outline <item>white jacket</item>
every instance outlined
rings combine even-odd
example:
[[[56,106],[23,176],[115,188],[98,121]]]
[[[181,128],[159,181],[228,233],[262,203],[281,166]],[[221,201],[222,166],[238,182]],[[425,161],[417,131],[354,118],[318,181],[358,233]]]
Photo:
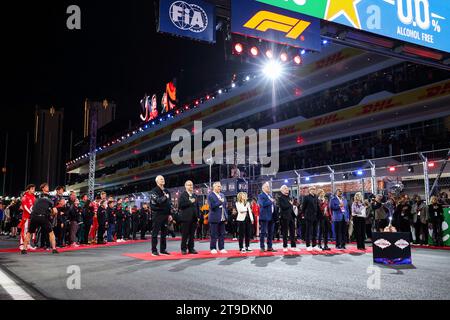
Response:
[[[248,203],[245,205],[244,206],[241,202],[237,202],[236,205],[237,213],[238,211],[237,221],[245,221],[247,213],[251,214],[250,215],[250,219],[253,224],[254,220],[254,219],[252,211],[249,203]]]

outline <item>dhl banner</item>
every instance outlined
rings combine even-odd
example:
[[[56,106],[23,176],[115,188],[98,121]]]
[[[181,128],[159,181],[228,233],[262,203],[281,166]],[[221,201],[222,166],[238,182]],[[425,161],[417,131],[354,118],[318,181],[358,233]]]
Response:
[[[275,7],[252,0],[232,0],[231,9],[231,32],[272,42],[319,51],[321,49],[320,26],[320,21],[313,17]]]
[[[442,82],[399,94],[392,97],[367,104],[360,105],[301,122],[295,125],[280,128],[280,138],[324,127],[328,125],[348,120],[370,116],[374,114],[378,114],[389,110],[408,106],[415,103],[443,97],[450,95],[450,80]],[[127,177],[131,177],[154,170],[160,171],[173,166],[172,160],[169,159],[150,164],[121,173],[112,175],[108,177],[102,178],[97,181],[99,184],[112,182]],[[84,183],[79,186],[85,186],[88,184]],[[230,144],[225,147],[232,147]]]
[[[364,52],[360,50],[352,48],[345,48],[337,52],[327,56],[313,63],[311,63],[298,69],[298,75],[303,78],[312,74],[316,72],[331,66],[359,55],[363,54]]]
[[[367,104],[360,105],[304,121],[292,126],[285,127],[280,129],[280,137],[300,132],[303,132],[323,127],[327,125],[381,113],[392,109],[404,107],[415,103],[432,99],[446,96],[450,94],[450,80],[435,84],[399,94],[392,97]]]

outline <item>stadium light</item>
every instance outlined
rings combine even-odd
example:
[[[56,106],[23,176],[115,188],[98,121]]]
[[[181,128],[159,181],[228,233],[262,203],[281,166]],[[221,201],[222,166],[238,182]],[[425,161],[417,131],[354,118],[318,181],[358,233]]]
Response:
[[[294,58],[294,63],[298,65],[300,65],[302,63],[302,59],[300,55],[296,55]]]
[[[274,80],[278,79],[282,74],[283,70],[282,66],[277,62],[275,61],[270,61],[264,66],[263,71],[264,75],[269,78],[269,79]]]
[[[251,55],[255,57],[259,55],[259,49],[255,46],[251,48],[250,51]]]
[[[286,52],[282,52],[280,55],[280,60],[283,62],[287,62],[288,60],[288,56]]]
[[[358,176],[362,176],[363,175],[363,171],[361,170],[359,170],[356,172]]]
[[[435,163],[433,162],[429,162],[428,165],[429,168],[434,168],[435,167]]]
[[[305,180],[305,181],[309,182],[310,181],[310,177],[306,177]]]
[[[265,54],[268,59],[272,59],[273,57],[273,51],[269,49],[270,50],[267,50]]]
[[[414,167],[413,166],[409,166],[408,168],[408,172],[410,173],[414,173]]]
[[[306,51],[304,48],[301,52],[302,56],[303,55],[307,52]]]
[[[234,47],[235,52],[238,54],[242,54],[244,49],[242,44],[240,43],[236,43]]]
[[[396,168],[394,167],[389,167],[389,172],[395,172],[396,170]]]

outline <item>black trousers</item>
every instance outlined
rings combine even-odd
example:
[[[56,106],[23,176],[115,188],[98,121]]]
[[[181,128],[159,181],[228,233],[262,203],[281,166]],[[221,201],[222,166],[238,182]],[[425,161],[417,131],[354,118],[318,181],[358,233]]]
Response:
[[[442,226],[442,222],[440,221],[434,221],[433,223],[432,221],[433,233],[433,239],[434,243],[438,246],[443,246],[443,241]]]
[[[280,222],[281,222],[281,226],[283,241],[283,248],[287,248],[288,246],[288,231],[289,233],[289,238],[291,245],[292,248],[296,247],[295,230],[295,221],[292,219],[284,219],[282,218]]]
[[[89,239],[89,235],[90,229],[92,224],[90,223],[84,222],[83,226],[84,230],[83,239],[83,244],[88,244]]]
[[[428,242],[428,226],[427,224],[423,224],[419,219],[414,225],[416,241],[417,244],[427,244]],[[423,236],[423,240],[421,240],[421,236]]]
[[[61,227],[61,225],[59,225],[55,227],[54,230],[56,241],[56,245],[59,247],[63,246],[64,244],[65,226]]]
[[[365,230],[367,237],[367,238],[372,239],[372,224],[370,224],[366,223]]]
[[[129,220],[125,220],[123,227],[124,233],[124,239],[129,239],[130,237],[131,232],[132,230],[131,221]]]
[[[365,226],[366,228],[365,218],[361,217],[358,217],[354,216],[353,219],[353,223],[355,234],[358,249],[364,249],[365,247]]]
[[[197,221],[191,221],[187,222],[182,222],[181,225],[182,240],[181,241],[181,250],[184,251],[193,251],[195,242],[194,241],[195,235],[195,231],[197,228]]]
[[[147,231],[148,225],[148,221],[146,220],[141,220],[139,224],[140,234],[140,239],[143,240],[145,239],[145,235]]]
[[[345,246],[346,235],[345,235],[347,231],[346,225],[346,221],[344,220],[340,221],[335,221],[334,223],[336,238],[336,247],[340,247]]]
[[[317,233],[318,221],[316,220],[306,220],[306,233],[305,237],[306,245],[308,248],[311,244],[311,239],[312,241],[312,246],[315,247],[317,243],[316,237],[317,239]]]
[[[124,224],[123,220],[118,220],[117,223],[117,238],[118,240],[123,238],[123,228]]]
[[[136,236],[139,229],[139,223],[140,225],[139,221],[133,221],[132,224],[132,236],[133,240],[136,240],[137,238]]]
[[[324,218],[320,220],[319,235],[319,244],[321,244],[323,239],[324,246],[327,246],[329,238],[329,234],[331,230],[331,225],[330,221],[326,218]]]
[[[104,234],[106,230],[105,225],[103,224],[99,224],[97,232],[97,244],[101,244],[104,243]]]
[[[250,220],[248,219],[247,219],[243,221],[237,221],[238,232],[239,246],[239,247],[241,251],[244,247],[244,240],[245,242],[245,248],[249,248],[250,246],[250,240],[252,232],[253,226]]]
[[[167,227],[168,223],[168,216],[164,215],[155,215],[153,218],[152,239],[152,252],[156,252],[157,251],[158,239],[158,235],[161,231],[160,247],[160,251],[162,252],[166,251],[167,245],[167,244],[166,240],[168,231]]]

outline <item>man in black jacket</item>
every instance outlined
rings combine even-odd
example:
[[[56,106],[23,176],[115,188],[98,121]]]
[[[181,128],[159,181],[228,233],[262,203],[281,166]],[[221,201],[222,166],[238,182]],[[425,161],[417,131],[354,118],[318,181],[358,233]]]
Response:
[[[288,231],[291,244],[291,251],[300,251],[296,248],[295,229],[295,215],[293,209],[293,201],[289,197],[289,189],[285,184],[281,188],[281,195],[279,198],[278,203],[280,210],[280,218],[283,240],[283,251],[286,252],[288,251]]]
[[[179,221],[181,224],[182,239],[181,244],[181,251],[183,255],[186,255],[188,249],[190,254],[198,254],[194,248],[194,236],[197,225],[200,215],[200,211],[198,199],[194,193],[194,187],[192,181],[187,181],[185,184],[186,191],[182,192],[179,198],[179,208],[180,212]]]
[[[107,206],[108,208],[107,200],[101,200],[100,205],[97,212],[98,227],[97,236],[97,244],[105,244],[104,239],[104,234],[106,230],[107,224]]]
[[[145,240],[145,235],[149,227],[150,211],[148,205],[149,204],[143,204],[143,206],[139,213],[139,220],[140,226],[139,224],[140,234],[141,232],[140,238],[141,240]]]
[[[316,248],[317,228],[319,219],[320,211],[321,213],[318,198],[316,195],[316,187],[310,187],[308,195],[304,197],[302,205],[302,211],[305,215],[306,227],[306,232],[305,239],[306,243],[307,251],[313,251],[311,250],[321,251],[320,248]],[[311,238],[312,240],[312,249],[311,246]]]
[[[158,240],[158,235],[161,230],[161,235],[160,254],[167,255],[170,254],[166,251],[167,245],[166,241],[167,233],[167,227],[169,222],[173,220],[171,213],[172,206],[171,197],[169,191],[165,187],[165,180],[163,176],[158,176],[156,179],[157,188],[156,186],[150,193],[150,204],[152,212],[153,227],[152,232],[152,256],[160,256],[157,250]]]

